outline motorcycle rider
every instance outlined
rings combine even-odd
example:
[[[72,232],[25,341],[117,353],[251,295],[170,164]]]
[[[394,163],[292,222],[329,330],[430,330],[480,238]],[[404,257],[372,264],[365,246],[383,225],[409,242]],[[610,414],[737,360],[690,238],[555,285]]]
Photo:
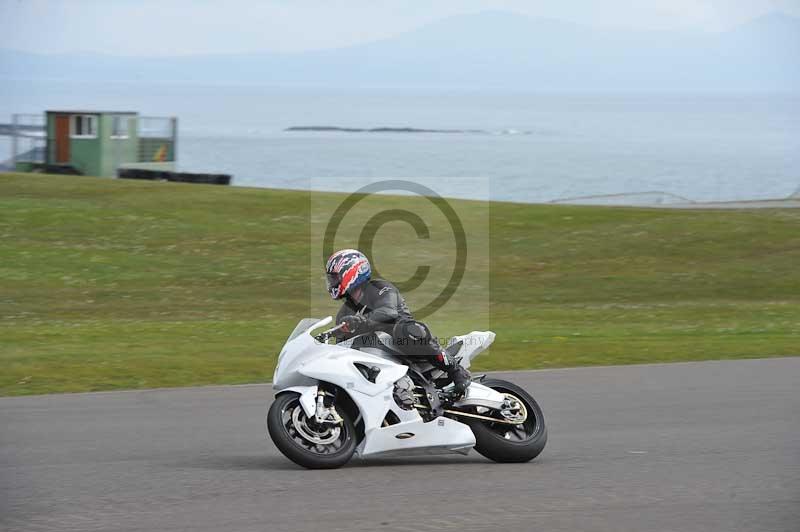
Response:
[[[326,263],[326,278],[328,292],[334,300],[345,299],[344,303],[337,315],[336,323],[344,325],[337,333],[336,340],[340,341],[369,332],[382,331],[391,335],[400,351],[410,356],[422,356],[435,367],[446,372],[453,384],[456,396],[462,396],[471,382],[470,373],[447,354],[424,323],[414,320],[402,296],[394,285],[384,279],[371,279],[371,266],[366,256],[358,250],[346,249],[333,253]]]

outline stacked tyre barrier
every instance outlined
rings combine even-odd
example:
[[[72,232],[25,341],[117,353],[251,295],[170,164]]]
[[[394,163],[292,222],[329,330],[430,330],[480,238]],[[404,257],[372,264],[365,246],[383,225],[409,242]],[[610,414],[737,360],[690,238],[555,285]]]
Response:
[[[42,173],[62,175],[83,175],[82,173],[71,165],[63,164],[35,163],[31,163],[28,171],[35,173]]]
[[[158,181],[164,181],[188,183],[220,185],[230,185],[233,176],[227,174],[218,174],[196,173],[167,171],[143,169],[131,168],[120,168],[117,172],[118,178],[129,179],[134,179]]]

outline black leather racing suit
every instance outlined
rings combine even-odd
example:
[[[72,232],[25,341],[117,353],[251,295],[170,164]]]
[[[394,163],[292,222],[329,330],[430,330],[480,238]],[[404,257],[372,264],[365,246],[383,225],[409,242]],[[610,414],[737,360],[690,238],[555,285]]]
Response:
[[[358,330],[346,333],[339,331],[336,337],[337,341],[345,340],[357,335],[372,331],[383,331],[392,336],[398,349],[409,356],[421,356],[438,368],[446,371],[450,374],[458,369],[465,372],[449,358],[425,324],[414,320],[404,299],[395,286],[386,280],[373,279],[361,286],[358,301],[354,300],[350,294],[346,294],[346,301],[337,314],[337,323],[342,323],[346,317],[361,313],[367,320]]]

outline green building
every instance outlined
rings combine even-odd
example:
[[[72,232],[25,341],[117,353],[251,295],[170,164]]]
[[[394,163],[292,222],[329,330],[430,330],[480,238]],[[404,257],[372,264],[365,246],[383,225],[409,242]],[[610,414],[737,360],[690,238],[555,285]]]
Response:
[[[119,168],[138,168],[158,170],[174,170],[176,157],[177,119],[173,117],[141,117],[135,112],[112,111],[53,110],[45,112],[45,155],[43,163],[48,166],[60,166],[69,167],[84,175],[115,177]]]

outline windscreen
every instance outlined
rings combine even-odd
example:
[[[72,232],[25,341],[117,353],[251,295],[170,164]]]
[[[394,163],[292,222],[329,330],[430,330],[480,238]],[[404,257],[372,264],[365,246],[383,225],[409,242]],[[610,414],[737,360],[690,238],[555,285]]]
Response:
[[[288,342],[292,340],[304,332],[311,327],[316,323],[320,321],[320,318],[305,318],[299,322],[286,341]]]

